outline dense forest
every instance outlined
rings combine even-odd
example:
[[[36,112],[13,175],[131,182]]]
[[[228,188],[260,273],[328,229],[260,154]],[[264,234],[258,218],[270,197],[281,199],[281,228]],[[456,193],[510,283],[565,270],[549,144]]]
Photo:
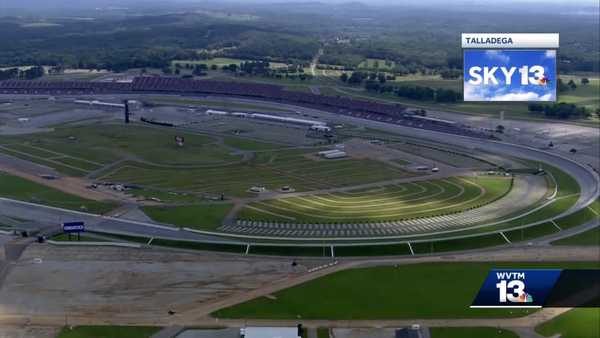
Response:
[[[216,56],[301,64],[309,62],[321,47],[325,51],[319,60],[322,64],[354,69],[366,58],[386,60],[393,64],[391,71],[399,75],[419,72],[426,73],[433,72],[453,77],[462,65],[460,33],[466,31],[560,32],[561,36],[559,59],[561,72],[597,71],[600,58],[599,26],[597,8],[577,10],[568,7],[548,6],[543,16],[531,15],[531,11],[523,9],[529,5],[480,8],[462,7],[402,5],[372,6],[359,3],[326,4],[317,2],[268,4],[195,2],[187,4],[178,11],[159,7],[102,11],[79,8],[75,12],[42,11],[11,17],[6,10],[0,18],[0,67],[38,65],[119,70],[144,67],[164,68],[174,59],[194,60]]]

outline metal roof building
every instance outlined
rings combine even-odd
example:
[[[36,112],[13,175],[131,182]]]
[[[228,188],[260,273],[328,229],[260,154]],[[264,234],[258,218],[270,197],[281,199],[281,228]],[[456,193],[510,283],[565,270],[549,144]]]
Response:
[[[242,329],[242,337],[245,338],[301,338],[298,334],[298,327],[247,327]]]

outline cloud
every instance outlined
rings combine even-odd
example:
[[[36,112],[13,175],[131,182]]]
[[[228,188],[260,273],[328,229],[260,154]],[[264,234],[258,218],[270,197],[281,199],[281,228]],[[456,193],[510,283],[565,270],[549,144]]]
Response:
[[[487,50],[485,51],[485,55],[489,60],[496,61],[506,64],[510,62],[510,57],[507,55],[502,53],[502,51],[496,50]]]
[[[546,59],[547,58],[552,59],[556,58],[556,51],[554,50],[546,50],[544,55]]]
[[[555,94],[551,92],[540,94],[533,91],[517,91],[511,92],[509,88],[505,86],[475,86],[465,82],[464,87],[464,97],[466,101],[553,101],[555,98]]]
[[[524,92],[508,93],[500,95],[495,95],[488,98],[488,100],[493,101],[551,101],[553,97],[552,93],[548,93],[543,95],[529,91],[531,92]]]

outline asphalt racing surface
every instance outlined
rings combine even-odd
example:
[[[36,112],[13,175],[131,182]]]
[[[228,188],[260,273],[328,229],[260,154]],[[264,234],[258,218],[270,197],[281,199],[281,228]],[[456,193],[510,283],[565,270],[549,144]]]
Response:
[[[535,148],[502,142],[481,139],[395,125],[370,120],[360,119],[293,106],[296,110],[316,112],[334,117],[338,120],[345,120],[368,127],[372,127],[395,133],[407,137],[411,137],[444,144],[448,144],[467,149],[478,149],[502,156],[519,157],[535,161],[544,162],[561,169],[576,179],[581,188],[580,197],[576,204],[564,214],[569,214],[587,206],[595,200],[600,195],[598,174],[591,169],[564,156]],[[253,243],[252,239],[248,238],[241,241],[229,238],[181,230],[172,227],[162,226],[150,223],[132,221],[55,208],[2,198],[0,198],[0,213],[9,216],[56,225],[70,221],[84,221],[88,230],[92,230],[169,239],[183,239],[224,243]]]

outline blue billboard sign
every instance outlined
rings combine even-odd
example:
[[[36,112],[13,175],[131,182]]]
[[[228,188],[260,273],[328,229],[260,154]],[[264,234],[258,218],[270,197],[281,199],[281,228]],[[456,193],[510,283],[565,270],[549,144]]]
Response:
[[[62,224],[64,234],[65,233],[76,233],[83,232],[85,231],[85,227],[84,222],[80,221],[76,222],[66,222]]]

